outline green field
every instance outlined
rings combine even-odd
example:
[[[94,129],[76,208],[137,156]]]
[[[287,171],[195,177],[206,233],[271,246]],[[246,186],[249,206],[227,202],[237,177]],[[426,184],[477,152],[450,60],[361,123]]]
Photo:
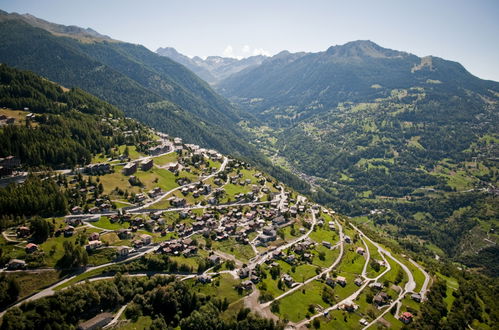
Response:
[[[242,297],[235,288],[235,286],[242,282],[238,279],[234,279],[231,274],[221,274],[220,276],[216,276],[212,278],[212,282],[207,284],[203,284],[195,280],[194,279],[193,287],[196,291],[202,293],[206,295],[210,295],[222,299],[227,298],[230,304],[238,300]]]
[[[233,239],[231,238],[226,240],[220,241],[214,241],[212,245],[212,249],[219,250],[222,252],[234,255],[235,258],[243,262],[246,262],[255,255],[250,245],[246,245],[240,244]]]
[[[322,290],[325,284],[317,281],[313,281],[305,286],[280,300],[280,309],[278,314],[282,317],[291,321],[296,322],[305,318],[308,312],[308,308],[311,304],[325,307],[329,306],[321,299]]]
[[[16,279],[20,287],[19,300],[27,296],[37,292],[46,287],[58,281],[60,276],[60,272],[55,270],[41,270],[34,272],[22,272],[4,273],[7,278],[12,278]]]
[[[77,237],[77,233],[81,233],[88,234],[95,232],[99,232],[99,230],[94,228],[86,227],[77,227],[74,234],[70,237],[66,237],[62,234],[58,237],[52,237],[40,245],[41,250],[45,251],[45,261],[46,265],[50,267],[54,267],[59,259],[61,259],[64,254],[63,242],[68,241],[75,242]]]

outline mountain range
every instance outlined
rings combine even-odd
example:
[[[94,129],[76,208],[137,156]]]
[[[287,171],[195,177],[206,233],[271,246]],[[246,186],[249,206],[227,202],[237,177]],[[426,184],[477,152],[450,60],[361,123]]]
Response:
[[[263,55],[258,55],[240,59],[215,56],[210,56],[205,59],[203,59],[197,56],[191,58],[180,53],[171,47],[166,47],[155,50],[157,54],[167,57],[185,66],[195,73],[210,84],[215,84],[234,74],[249,68],[257,67],[264,61],[268,58]]]
[[[330,47],[322,52],[313,53],[284,51],[228,76],[214,84],[216,90],[229,99],[242,111],[255,116],[257,121],[244,121],[241,126],[253,137],[252,142],[276,162],[296,173],[322,191],[315,197],[353,216],[361,216],[377,209],[369,218],[394,236],[406,241],[414,249],[421,249],[412,243],[414,237],[424,240],[426,247],[436,246],[438,253],[452,256],[475,266],[495,267],[488,256],[495,251],[498,238],[487,224],[493,223],[499,214],[499,209],[490,206],[499,202],[494,192],[497,186],[498,131],[499,83],[480,79],[467,71],[461,64],[433,56],[420,57],[404,52],[384,48],[371,41],[360,40]]]
[[[477,267],[492,268],[499,263],[487,259],[499,239],[490,226],[499,213],[496,208],[497,164],[499,83],[478,79],[458,63],[432,56],[420,57],[404,52],[384,48],[371,41],[362,40],[332,47],[317,53],[283,51],[272,57],[256,56],[241,60],[218,57],[190,58],[171,48],[159,48],[156,54],[141,46],[115,40],[90,29],[57,25],[31,16],[0,12],[0,61],[12,66],[33,71],[68,88],[79,87],[122,109],[126,115],[190,142],[214,148],[253,161],[273,175],[321,202],[326,203],[351,216],[365,216],[412,249],[455,258]],[[470,258],[482,252],[483,258]]]

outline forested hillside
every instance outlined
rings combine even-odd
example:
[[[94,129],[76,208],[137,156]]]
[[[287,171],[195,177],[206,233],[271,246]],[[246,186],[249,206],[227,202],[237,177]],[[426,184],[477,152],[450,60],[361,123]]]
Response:
[[[133,121],[125,119],[123,113],[116,108],[79,89],[65,89],[30,72],[17,70],[0,64],[0,107],[10,109],[4,111],[24,110],[23,120],[13,125],[4,125],[0,131],[0,157],[17,156],[24,167],[37,167],[70,168],[78,164],[83,165],[89,163],[93,154],[99,153],[117,145],[136,142],[135,137],[125,136],[125,131],[143,129],[140,125]],[[35,115],[27,116],[30,112]],[[141,134],[135,136],[140,139]]]
[[[242,118],[250,118],[245,114],[239,113],[223,98],[217,94],[204,82],[183,66],[165,57],[159,56],[142,46],[120,42],[92,33],[91,39],[83,29],[70,29],[28,16],[0,12],[0,62],[19,68],[31,70],[49,79],[69,88],[78,87],[122,109],[127,116],[137,119],[159,130],[181,137],[186,141],[214,148],[223,152],[243,157],[298,188],[307,189],[308,186],[286,171],[274,166],[254,147],[247,143],[247,137],[237,125]]]

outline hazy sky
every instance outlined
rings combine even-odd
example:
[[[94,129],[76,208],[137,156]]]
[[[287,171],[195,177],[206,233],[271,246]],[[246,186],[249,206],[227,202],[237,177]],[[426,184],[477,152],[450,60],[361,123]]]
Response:
[[[97,0],[76,1],[68,0],[0,0],[0,9],[10,12],[29,13],[52,22],[93,28],[99,32],[120,40],[142,44],[154,51],[159,47],[170,46],[185,54],[205,57],[209,55],[246,56],[257,54],[275,54],[284,49],[292,51],[322,51],[330,46],[360,39],[369,39],[384,47],[410,52],[420,56],[433,55],[460,62],[472,73],[482,78],[499,81],[499,0],[392,0],[339,1],[254,0],[247,1],[227,0],[165,0],[161,1]]]

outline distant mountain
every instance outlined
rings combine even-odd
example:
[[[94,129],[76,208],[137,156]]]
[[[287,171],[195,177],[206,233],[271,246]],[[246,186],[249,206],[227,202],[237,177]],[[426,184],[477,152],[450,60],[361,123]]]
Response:
[[[187,56],[184,55],[176,51],[175,48],[169,47],[159,48],[156,51],[157,54],[167,57],[183,65],[193,72],[197,74],[202,79],[209,83],[213,83],[217,81],[217,80],[212,74],[209,70],[201,66],[195,61]]]
[[[491,272],[499,264],[490,261],[490,251],[499,241],[499,236],[488,229],[499,215],[498,211],[485,212],[499,202],[495,190],[498,185],[499,131],[499,82],[478,79],[458,63],[431,56],[421,58],[412,54],[384,48],[370,41],[355,41],[343,45],[331,47],[323,52],[293,54],[285,51],[264,61],[258,66],[241,71],[221,81],[217,86],[218,90],[245,111],[257,117],[261,124],[247,123],[245,128],[257,137],[254,142],[278,163],[283,164],[327,192],[324,196],[318,196],[351,216],[369,214],[372,221],[415,250],[424,242],[433,244],[447,255],[477,267],[482,266]]]
[[[279,115],[280,110],[291,106],[297,109],[296,111],[306,116],[305,108],[317,104],[326,111],[340,102],[369,100],[385,96],[393,89],[417,86],[429,87],[453,93],[458,91],[465,84],[474,91],[489,94],[488,89],[497,87],[497,83],[485,81],[471,75],[460,64],[435,57],[420,58],[414,55],[384,48],[370,41],[354,41],[341,46],[334,46],[323,52],[294,54],[283,52],[265,61],[261,65],[234,75],[220,82],[217,87],[222,94],[243,103],[249,100],[253,100],[248,108],[259,113],[272,108],[272,113]],[[433,81],[445,82],[438,85]]]
[[[267,57],[262,55],[253,56],[241,59],[221,57],[219,56],[210,56],[203,60],[203,59],[198,56],[191,58],[177,52],[174,48],[167,47],[165,48],[160,48],[156,51],[159,55],[168,57],[177,62],[185,66],[195,73],[200,77],[211,84],[215,84],[224,79],[234,74],[249,68],[255,67],[261,64]]]

